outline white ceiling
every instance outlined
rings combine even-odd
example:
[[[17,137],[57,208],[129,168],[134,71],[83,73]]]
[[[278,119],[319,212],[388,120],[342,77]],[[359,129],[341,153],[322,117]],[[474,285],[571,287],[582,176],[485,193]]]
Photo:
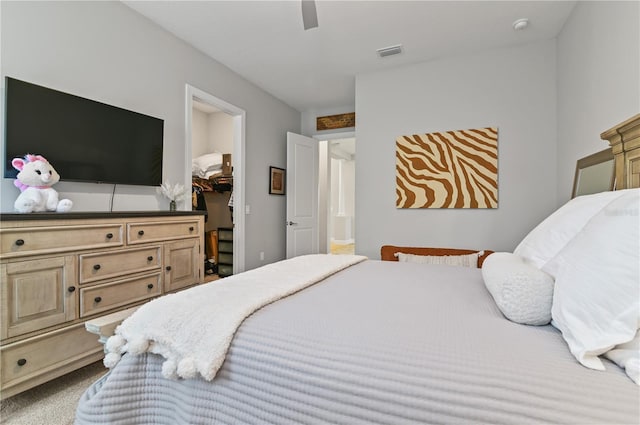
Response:
[[[354,159],[356,151],[356,147],[355,138],[344,138],[342,139],[332,139],[330,142],[330,152],[333,153],[335,152],[340,154],[337,156],[347,159]]]
[[[317,0],[316,4],[319,27],[305,31],[302,25],[300,1],[138,1],[122,0],[125,4],[299,111],[355,105],[355,75],[448,56],[554,38],[558,34],[576,2],[570,1],[342,1]],[[403,53],[381,59],[376,55],[376,49],[403,44]],[[526,30],[514,31],[511,23],[520,18],[529,18],[530,24]]]

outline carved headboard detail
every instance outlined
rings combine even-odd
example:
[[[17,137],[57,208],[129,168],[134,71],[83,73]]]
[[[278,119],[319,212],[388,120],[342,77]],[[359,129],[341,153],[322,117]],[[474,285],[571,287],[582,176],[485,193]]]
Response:
[[[615,165],[616,189],[636,188],[640,187],[640,114],[635,115],[601,134],[601,138],[608,141],[612,149],[614,155]]]

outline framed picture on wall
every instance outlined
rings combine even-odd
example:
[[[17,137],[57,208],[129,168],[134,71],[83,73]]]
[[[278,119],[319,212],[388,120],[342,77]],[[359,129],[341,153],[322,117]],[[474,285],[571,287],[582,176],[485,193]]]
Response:
[[[269,194],[284,195],[285,193],[285,169],[269,166],[270,173],[269,182]]]

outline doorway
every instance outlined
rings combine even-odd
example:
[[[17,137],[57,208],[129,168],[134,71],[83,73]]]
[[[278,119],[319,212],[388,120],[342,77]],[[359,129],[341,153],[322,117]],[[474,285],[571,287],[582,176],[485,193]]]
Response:
[[[194,158],[202,156],[208,152],[202,146],[193,144],[194,137],[203,131],[195,126],[203,120],[198,120],[199,113],[211,114],[207,122],[224,126],[224,130],[219,128],[214,130],[217,134],[228,133],[220,144],[214,150],[222,150],[221,154],[230,153],[231,178],[232,186],[226,195],[219,198],[211,198],[223,214],[229,212],[227,224],[219,227],[231,227],[233,236],[232,248],[232,270],[234,274],[244,271],[245,267],[244,255],[245,239],[245,226],[244,213],[245,209],[244,188],[245,173],[244,168],[245,136],[245,123],[246,115],[245,111],[212,95],[187,84],[186,88],[185,111],[185,174],[184,178],[185,186],[192,188],[194,168]],[[196,119],[194,125],[194,115]]]
[[[356,141],[354,133],[333,134],[333,139],[322,138],[320,144],[320,172],[319,193],[320,207],[320,251],[335,254],[353,254],[355,250],[355,173]]]
[[[355,206],[355,138],[347,138],[343,139],[336,139],[329,141],[330,175],[330,187],[328,224],[327,228],[328,232],[330,252],[334,254],[353,254],[355,250],[355,216],[354,212]]]

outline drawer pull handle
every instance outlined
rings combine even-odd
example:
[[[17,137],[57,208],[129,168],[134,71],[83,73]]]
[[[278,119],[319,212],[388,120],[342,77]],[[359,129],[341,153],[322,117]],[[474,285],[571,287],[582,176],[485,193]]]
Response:
[[[143,236],[144,235],[144,231],[143,230],[139,230],[138,233],[139,236]]]
[[[27,362],[27,360],[23,358],[22,358],[18,360],[17,363],[20,366],[24,366]]]
[[[169,271],[171,271],[171,266],[166,266],[166,270]]]
[[[153,256],[148,256],[147,259],[148,261],[152,261],[153,260]]]
[[[66,290],[69,290],[67,291],[71,293],[73,292],[77,289],[76,288],[75,286],[71,286]]]
[[[100,303],[102,300],[103,299],[99,296],[97,297],[95,297],[94,300],[96,303]]]
[[[93,266],[93,269],[97,271],[98,270],[100,270],[101,266],[98,264],[97,264]]]
[[[15,243],[17,246],[21,246],[24,245],[25,241],[23,239],[19,239],[15,241]]]
[[[111,239],[113,238],[113,234],[112,233],[108,233],[106,236],[107,239]]]
[[[194,231],[194,227],[192,225],[190,228],[189,226],[189,231],[193,232]]]
[[[154,286],[154,285],[150,283],[150,284],[147,285],[148,289],[152,289]]]

